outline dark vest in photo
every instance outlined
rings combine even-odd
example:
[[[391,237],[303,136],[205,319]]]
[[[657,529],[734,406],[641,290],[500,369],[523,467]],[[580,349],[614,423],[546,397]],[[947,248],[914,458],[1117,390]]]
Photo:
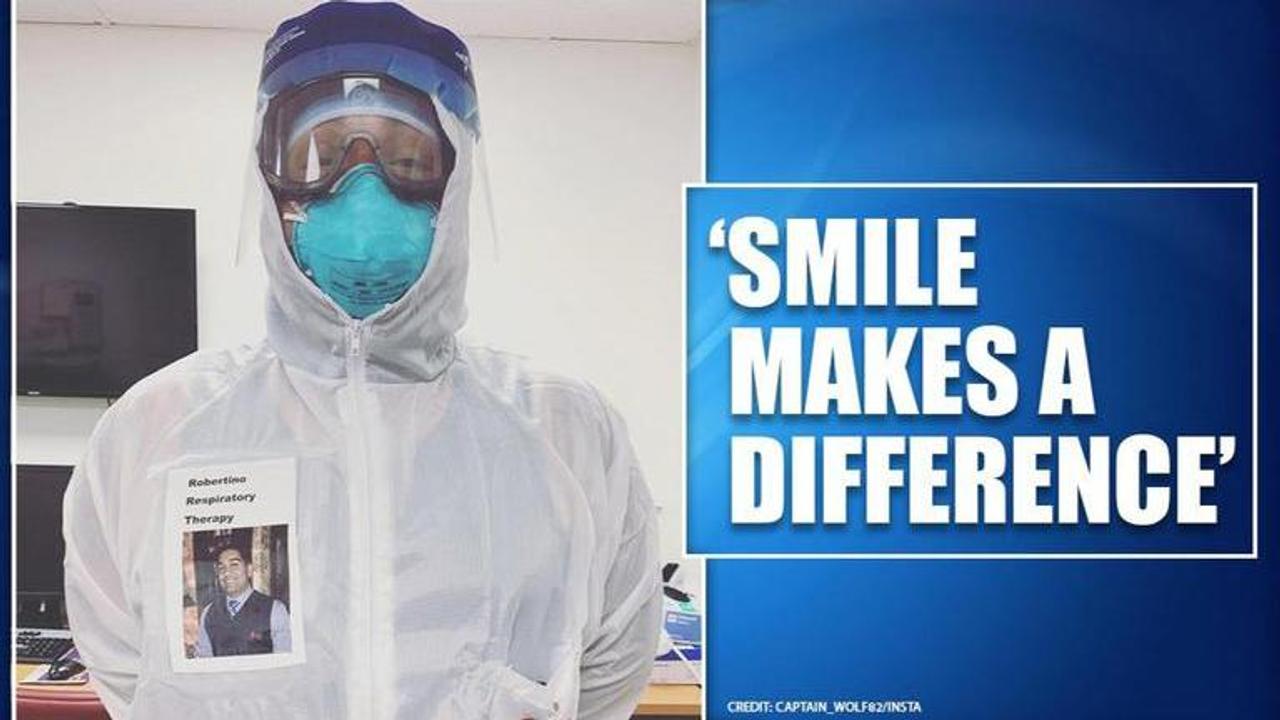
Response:
[[[271,614],[275,600],[254,590],[245,601],[235,616],[231,615],[226,606],[226,598],[220,598],[209,606],[205,619],[205,626],[214,656],[225,656],[273,653],[273,645],[271,634]]]

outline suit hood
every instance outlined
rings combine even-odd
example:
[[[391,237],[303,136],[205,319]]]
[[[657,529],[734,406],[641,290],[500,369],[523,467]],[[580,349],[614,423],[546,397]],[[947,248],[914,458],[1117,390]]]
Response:
[[[286,362],[330,378],[345,376],[352,356],[360,356],[368,379],[377,382],[410,382],[434,380],[456,357],[456,336],[466,319],[465,293],[469,252],[469,203],[473,153],[478,137],[478,117],[468,49],[451,31],[426,21],[391,3],[341,3],[327,3],[282,24],[265,48],[254,131],[255,143],[260,134],[267,104],[277,94],[299,84],[336,73],[369,72],[391,76],[430,95],[455,154],[454,169],[446,182],[428,264],[413,286],[395,302],[361,320],[353,319],[299,269],[287,244],[275,200],[255,160],[250,176],[257,199],[257,233],[267,272],[269,287],[267,328],[269,342]]]

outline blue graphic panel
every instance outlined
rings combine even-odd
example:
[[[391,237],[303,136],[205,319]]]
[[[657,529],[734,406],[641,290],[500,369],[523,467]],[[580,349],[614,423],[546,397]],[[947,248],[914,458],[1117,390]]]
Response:
[[[1002,188],[880,189],[813,186],[809,188],[690,188],[688,200],[688,446],[689,550],[708,553],[995,553],[1252,553],[1252,188]],[[794,436],[989,435],[1006,443],[1006,465],[1012,469],[1012,436],[1108,436],[1111,450],[1100,462],[1108,462],[1125,436],[1145,432],[1165,439],[1172,455],[1179,435],[1232,436],[1235,455],[1217,470],[1215,486],[1202,494],[1202,502],[1217,506],[1216,525],[1177,524],[1173,507],[1160,523],[1142,527],[1125,522],[1112,504],[1109,524],[1014,525],[1012,472],[1005,472],[1006,523],[909,525],[907,488],[893,490],[891,523],[868,526],[864,491],[848,492],[848,523],[794,523],[792,506],[776,524],[730,523],[730,436],[761,435],[778,438],[786,448]],[[806,349],[816,327],[848,328],[857,372],[865,370],[860,354],[864,327],[959,327],[962,333],[989,323],[1010,329],[1018,341],[1017,355],[1006,361],[1018,378],[1019,403],[1012,413],[1003,417],[918,415],[786,417],[778,413],[733,416],[730,411],[730,327],[803,327]],[[726,250],[709,244],[716,223],[754,215],[767,217],[783,232],[787,218],[816,218],[821,228],[832,218],[918,218],[920,223],[920,282],[935,288],[937,273],[933,226],[938,218],[975,218],[978,232],[963,248],[974,253],[976,268],[963,274],[965,286],[978,289],[977,307],[892,307],[896,263],[891,250],[887,267],[890,307],[789,307],[783,297],[765,309],[742,308],[729,297],[728,278],[747,271]],[[1037,406],[1049,326],[1084,327],[1096,410],[1092,415],[1039,416]],[[963,396],[966,383],[985,381],[966,367],[962,347],[949,356],[961,365],[961,375],[949,384],[949,394]],[[923,340],[917,337],[909,370],[919,406]],[[786,274],[787,241],[762,249]],[[818,517],[823,514],[821,441],[815,447]],[[951,507],[955,496],[950,484],[934,493],[935,504]],[[1149,476],[1144,485],[1174,490],[1170,477]],[[1054,486],[1040,492],[1039,505],[1056,505]],[[788,469],[801,459],[788,452]]]
[[[1275,211],[1280,197],[1280,9],[1267,2],[1063,2],[918,0],[707,0],[707,182],[1105,181],[1258,182],[1258,451],[1259,559],[1216,561],[708,560],[707,565],[707,718],[825,716],[730,705],[752,700],[916,700],[927,718],[1280,718],[1280,547],[1275,500],[1277,319]],[[1137,426],[1172,429],[1183,401],[1214,407],[1215,423],[1237,424],[1239,378],[1187,373],[1173,356],[1152,367],[1153,351],[1128,359],[1104,346],[1138,323],[1169,330],[1179,319],[1151,300],[1181,286],[1201,287],[1219,315],[1185,302],[1183,330],[1157,338],[1168,351],[1222,345],[1216,368],[1237,364],[1243,313],[1221,311],[1239,300],[1240,253],[1235,193],[1190,195],[1192,204],[1218,214],[1224,232],[1208,256],[1179,250],[1198,230],[1155,239],[1161,251],[1142,261],[1142,245],[1117,241],[1107,259],[1131,269],[1151,264],[1176,273],[1162,284],[1145,268],[1136,284],[1041,239],[1060,230],[1038,227],[1013,254],[989,252],[1015,240],[998,225],[1043,213],[1064,217],[1064,202],[1090,206],[1074,223],[1123,227],[1125,238],[1139,238],[1163,225],[1148,211],[1189,196],[1119,193],[1104,205],[1095,195],[1044,194],[1046,206],[1029,215],[987,212],[1017,196],[984,197],[978,207],[980,314],[1013,324],[1035,321],[1009,296],[1035,279],[1030,296],[1063,301],[1046,320],[1065,323],[1086,310],[1091,353],[1109,369],[1095,377],[1101,421],[1131,433]],[[1207,537],[1117,528],[1080,540],[1049,532],[1053,545],[1239,548],[1241,524],[1225,515]],[[690,545],[697,550],[725,547],[723,506],[715,507],[713,480],[690,476]],[[709,325],[733,312],[720,285],[695,291],[690,275],[690,338],[707,336]],[[690,199],[691,250],[701,250],[707,221],[740,208],[732,195],[698,191]],[[827,212],[812,192],[750,202],[766,213],[798,214],[774,199]],[[814,547],[868,541],[839,527],[832,542],[816,529],[802,540]],[[776,546],[782,531],[767,529],[732,542]],[[1173,376],[1198,378],[1187,386],[1167,389]],[[1205,396],[1220,387],[1226,394],[1216,407]],[[725,402],[717,396],[704,409],[719,414]],[[1036,345],[1019,331],[1020,347],[1032,352]],[[884,203],[920,200],[895,193]],[[1230,472],[1245,467],[1240,447]],[[1086,239],[1082,246],[1096,253],[1103,243]],[[1063,273],[1044,273],[1055,257]],[[1094,299],[1073,285],[1104,293]],[[691,395],[690,414],[703,408]]]

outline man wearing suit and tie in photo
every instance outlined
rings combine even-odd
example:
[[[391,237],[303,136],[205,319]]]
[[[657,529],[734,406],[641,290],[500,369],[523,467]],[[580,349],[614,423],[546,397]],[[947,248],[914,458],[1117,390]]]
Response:
[[[291,652],[290,621],[288,611],[282,602],[252,588],[252,563],[246,559],[246,555],[238,546],[226,545],[217,551],[216,574],[222,595],[201,610],[199,635],[194,650],[195,657],[213,657]]]

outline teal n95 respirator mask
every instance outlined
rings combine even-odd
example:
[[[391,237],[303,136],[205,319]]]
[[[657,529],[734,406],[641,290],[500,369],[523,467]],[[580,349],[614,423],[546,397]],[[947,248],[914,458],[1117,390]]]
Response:
[[[309,203],[294,217],[292,252],[299,267],[317,287],[337,303],[352,318],[363,319],[399,299],[416,281],[427,266],[434,238],[437,215],[436,207],[427,201],[411,202],[400,199],[393,193],[376,164],[365,163],[355,166],[338,179],[329,196]]]
[[[362,320],[401,298],[428,266],[443,189],[453,166],[454,152],[441,127],[431,97],[391,78],[367,74],[330,76],[292,88],[270,101],[264,116],[258,151],[260,168],[282,210],[293,258],[305,275],[351,317]]]

